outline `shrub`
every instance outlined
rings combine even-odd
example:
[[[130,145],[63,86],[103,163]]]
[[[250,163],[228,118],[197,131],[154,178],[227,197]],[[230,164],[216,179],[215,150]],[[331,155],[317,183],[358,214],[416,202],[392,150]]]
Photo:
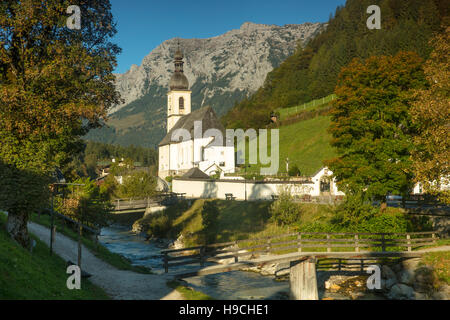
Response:
[[[160,214],[151,219],[148,225],[148,229],[147,233],[151,236],[159,238],[164,238],[166,235],[170,230],[172,226],[171,222],[167,215],[163,214]]]
[[[295,176],[300,176],[301,174],[301,173],[297,165],[295,164],[291,166],[290,166],[288,171],[288,175],[292,177]]]
[[[278,200],[277,200],[270,206],[269,211],[271,215],[270,220],[278,225],[291,225],[299,221],[301,213],[300,207],[297,203],[293,202],[293,198],[289,191],[290,190],[284,190],[280,192]]]
[[[208,232],[212,229],[216,228],[217,220],[218,220],[219,210],[217,205],[217,201],[205,201],[203,205],[203,209],[201,213],[202,217],[202,221],[205,238],[206,242],[211,243],[215,241],[216,235],[214,232]]]
[[[360,225],[376,215],[378,209],[372,206],[369,202],[364,200],[360,194],[355,195],[350,195],[346,196],[345,200],[336,207],[332,223],[336,225],[344,230],[352,231]]]

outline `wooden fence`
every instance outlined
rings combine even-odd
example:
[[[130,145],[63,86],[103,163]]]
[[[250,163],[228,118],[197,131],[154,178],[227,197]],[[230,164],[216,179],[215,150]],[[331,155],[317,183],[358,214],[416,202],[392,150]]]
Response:
[[[415,248],[435,244],[438,238],[437,232],[392,233],[293,233],[261,238],[244,240],[178,249],[162,250],[164,267],[167,274],[169,267],[199,263],[201,267],[207,262],[217,262],[224,259],[232,259],[235,263],[239,262],[239,257],[246,256],[246,259],[252,259],[262,254],[284,254],[296,252],[326,253],[337,252],[394,252],[405,251],[410,252]]]

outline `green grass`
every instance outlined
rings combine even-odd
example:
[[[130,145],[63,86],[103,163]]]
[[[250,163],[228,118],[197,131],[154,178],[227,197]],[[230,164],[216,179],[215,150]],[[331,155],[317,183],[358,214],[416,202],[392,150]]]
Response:
[[[283,120],[290,116],[292,116],[300,112],[305,111],[309,111],[327,104],[336,99],[336,95],[335,94],[331,94],[331,95],[302,104],[294,107],[286,108],[282,108],[275,110],[280,113],[280,118]]]
[[[182,295],[185,300],[213,300],[213,298],[201,292],[195,290],[189,287],[183,285],[179,282],[175,280],[173,280],[167,282],[167,286],[177,291]]]
[[[151,270],[145,267],[141,266],[133,266],[129,260],[119,254],[113,253],[101,244],[96,244],[94,240],[90,238],[92,237],[83,236],[82,241],[83,245],[89,249],[95,256],[120,270],[128,270],[140,273],[151,274]],[[61,233],[70,238],[74,240],[78,240],[78,233],[66,226],[63,228],[62,222],[60,218],[55,218],[55,224],[57,228],[57,232]],[[41,215],[39,219],[37,214],[31,214],[30,220],[34,222],[44,226],[50,228],[51,224],[51,217],[47,215]]]
[[[66,272],[66,262],[56,255],[49,256],[49,247],[32,235],[37,244],[32,253],[22,247],[13,241],[6,232],[5,227],[6,216],[0,213],[0,300],[33,300],[106,300],[111,298],[104,291],[87,280],[82,279],[81,286],[81,290],[69,290],[66,286],[66,282],[69,275]]]
[[[290,226],[279,226],[271,222],[269,210],[271,203],[270,201],[255,201],[249,202],[235,201],[215,200],[217,204],[219,211],[216,222],[211,227],[207,228],[203,225],[202,211],[204,203],[212,200],[195,200],[190,207],[186,202],[178,204],[161,213],[168,217],[171,225],[169,230],[165,237],[175,239],[180,235],[184,235],[184,242],[186,246],[193,246],[205,243],[205,239],[209,239],[208,243],[218,243],[264,237],[298,231],[300,225],[309,223],[320,220],[327,219],[331,213],[330,207],[328,206],[313,204],[299,204],[303,212],[297,224]],[[148,216],[139,223],[151,225],[152,216]]]
[[[279,173],[286,173],[286,159],[289,158],[289,165],[293,167],[294,163],[300,170],[302,176],[309,176],[315,173],[324,166],[323,161],[331,159],[337,156],[336,150],[330,144],[331,136],[327,131],[331,121],[329,116],[319,116],[312,119],[302,121],[289,125],[280,127],[279,156]],[[249,173],[259,173],[261,164],[251,164],[247,171]],[[246,159],[246,163],[249,163],[248,150],[248,144],[247,142]],[[267,153],[271,153],[271,147]]]
[[[425,264],[433,267],[433,272],[436,279],[440,282],[450,285],[450,251],[443,252],[434,252],[425,254],[422,258],[422,262]]]

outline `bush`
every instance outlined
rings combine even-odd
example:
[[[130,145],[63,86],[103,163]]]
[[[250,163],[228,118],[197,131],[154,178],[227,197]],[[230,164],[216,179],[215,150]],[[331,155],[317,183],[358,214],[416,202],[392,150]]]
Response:
[[[215,232],[209,232],[207,231],[216,228],[219,212],[218,206],[217,205],[217,201],[205,201],[203,205],[203,209],[201,213],[202,217],[202,221],[205,238],[206,242],[209,243],[213,243],[215,240],[216,236]]]
[[[269,211],[271,215],[270,220],[278,225],[291,225],[299,221],[301,213],[300,207],[297,203],[293,202],[293,198],[288,190],[284,190],[279,194],[279,198],[270,206]]]
[[[300,176],[301,174],[300,170],[299,169],[296,164],[293,165],[289,167],[288,175],[292,177],[295,176]]]
[[[166,214],[160,214],[151,219],[148,225],[148,229],[147,233],[151,236],[159,238],[164,238],[166,235],[170,230],[172,226],[171,222]]]
[[[335,211],[334,216],[331,222],[341,228],[345,230],[351,231],[355,228],[358,228],[358,226],[375,216],[378,211],[378,209],[374,207],[367,201],[363,199],[362,195],[356,194],[358,195],[352,195],[346,196],[345,200],[340,204],[336,207]]]
[[[374,216],[356,226],[355,226],[358,232],[379,233],[404,233],[408,231],[408,222],[407,218],[405,214],[399,211],[393,211],[391,212],[387,211],[383,212],[379,212]]]

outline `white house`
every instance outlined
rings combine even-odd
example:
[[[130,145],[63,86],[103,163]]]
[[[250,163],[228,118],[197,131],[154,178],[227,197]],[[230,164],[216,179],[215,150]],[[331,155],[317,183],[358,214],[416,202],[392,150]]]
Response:
[[[172,185],[173,192],[185,194],[187,198],[209,198],[226,199],[226,194],[231,194],[238,200],[271,200],[273,196],[278,196],[283,190],[288,191],[291,195],[300,197],[305,195],[313,197],[325,196],[334,197],[344,196],[344,193],[338,190],[334,179],[332,179],[332,172],[327,168],[323,168],[311,177],[296,181],[282,181],[278,180],[262,181],[235,179],[228,178],[215,180],[210,178],[196,169],[194,169],[182,176],[173,180]]]
[[[169,176],[181,175],[195,167],[209,175],[217,173],[234,173],[235,167],[235,154],[233,146],[227,146],[225,139],[225,130],[211,107],[205,107],[191,112],[191,92],[189,88],[189,83],[183,72],[183,55],[179,48],[175,54],[175,70],[170,82],[170,90],[168,94],[167,119],[167,133],[159,145],[159,165],[158,176],[163,179]],[[188,133],[188,137],[181,138],[180,134]],[[224,138],[217,139],[217,132]]]

